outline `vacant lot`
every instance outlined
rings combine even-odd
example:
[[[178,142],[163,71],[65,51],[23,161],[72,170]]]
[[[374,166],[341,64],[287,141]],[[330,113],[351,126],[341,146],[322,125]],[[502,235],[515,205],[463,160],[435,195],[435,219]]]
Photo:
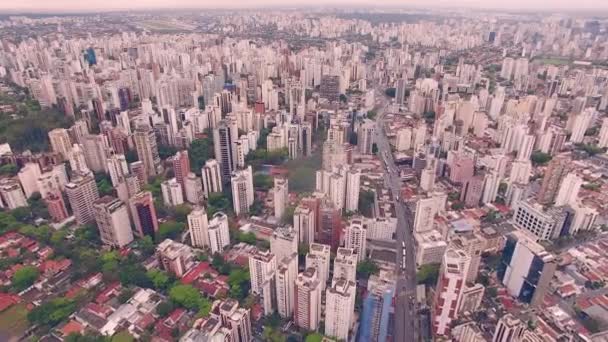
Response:
[[[17,341],[19,336],[27,329],[28,323],[26,316],[28,312],[24,304],[19,304],[11,307],[0,314],[0,340],[5,341]]]

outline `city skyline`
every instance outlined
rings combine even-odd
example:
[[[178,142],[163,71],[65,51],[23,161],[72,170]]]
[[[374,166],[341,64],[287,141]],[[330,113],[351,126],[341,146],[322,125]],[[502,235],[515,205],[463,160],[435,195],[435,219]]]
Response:
[[[583,0],[575,2],[564,0],[551,1],[547,0],[517,0],[506,2],[495,0],[410,0],[406,1],[394,0],[381,0],[377,1],[363,0],[335,0],[323,1],[317,0],[307,1],[297,0],[288,4],[279,0],[235,0],[229,4],[206,0],[201,1],[193,0],[179,0],[173,1],[169,4],[166,0],[138,0],[132,1],[127,4],[119,0],[93,0],[86,2],[81,2],[73,0],[62,0],[49,2],[44,0],[26,0],[18,4],[0,3],[0,12],[87,12],[133,10],[149,10],[172,9],[178,10],[189,9],[239,9],[272,7],[277,8],[293,8],[328,7],[374,9],[398,8],[425,9],[447,9],[470,8],[484,10],[541,11],[545,12],[558,11],[571,11],[608,10],[608,2],[601,3],[595,0]]]

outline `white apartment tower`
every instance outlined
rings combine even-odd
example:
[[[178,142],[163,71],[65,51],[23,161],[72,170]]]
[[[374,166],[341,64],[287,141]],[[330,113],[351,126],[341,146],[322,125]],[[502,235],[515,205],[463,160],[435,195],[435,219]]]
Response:
[[[183,193],[181,185],[176,179],[177,178],[172,178],[161,183],[161,188],[163,199],[164,204],[168,206],[176,206],[184,203],[183,197]]]
[[[306,268],[315,268],[317,271],[317,276],[321,285],[322,290],[325,290],[326,284],[329,278],[330,262],[331,247],[328,245],[316,243],[311,243],[309,247],[309,251],[306,256]]]
[[[201,171],[202,177],[203,188],[204,194],[208,197],[210,193],[222,192],[222,182],[220,164],[214,159],[210,159],[206,161],[206,162]]]
[[[222,212],[216,212],[213,216],[209,223],[208,227],[209,241],[209,246],[211,250],[212,254],[221,253],[224,249],[224,248],[230,244],[229,230],[228,217]]]
[[[298,257],[297,253],[293,253],[291,256],[285,257],[279,263],[276,274],[276,293],[277,311],[282,318],[290,318],[293,314],[295,302],[295,283],[298,273],[297,265],[298,261]]]
[[[364,260],[366,256],[366,243],[367,231],[364,225],[362,218],[356,218],[352,219],[346,229],[345,244],[345,248],[354,250],[357,255],[357,260],[360,261]]]
[[[555,206],[561,206],[573,203],[575,202],[578,196],[578,193],[583,182],[581,178],[574,173],[568,173],[563,179],[557,194],[555,201]]]
[[[304,244],[309,245],[314,242],[315,216],[314,211],[305,206],[300,205],[295,208],[293,219],[294,221],[294,228],[297,232],[299,238],[299,242]]]
[[[275,177],[274,180],[274,187],[272,190],[273,195],[274,211],[274,215],[277,219],[281,219],[285,211],[286,206],[288,205],[288,179]]]
[[[356,280],[356,272],[358,256],[355,253],[353,249],[343,248],[341,247],[337,249],[336,256],[334,260],[333,277],[332,282],[332,286],[340,279],[346,279],[344,280],[355,282]]]
[[[352,324],[354,314],[354,310],[356,287],[355,283],[344,279],[340,279],[331,287],[327,289],[326,294],[325,321],[325,335],[344,341],[348,340],[348,333]]]
[[[193,209],[187,217],[189,231],[192,243],[192,246],[202,248],[209,247],[209,235],[208,228],[209,224],[205,208],[199,206]]]
[[[133,235],[127,207],[121,200],[108,196],[104,196],[94,202],[93,207],[95,218],[100,234],[101,241],[105,244],[117,248],[121,248],[127,245],[133,241]]]
[[[233,207],[234,211],[237,216],[241,214],[249,211],[249,207],[254,203],[254,194],[252,169],[249,165],[246,169],[237,171],[232,174],[231,181],[233,201]]]
[[[319,320],[321,315],[321,287],[317,276],[317,272],[315,268],[307,268],[304,272],[300,273],[297,278],[295,284],[295,295],[294,318],[295,325],[302,329],[314,331],[318,329]]]

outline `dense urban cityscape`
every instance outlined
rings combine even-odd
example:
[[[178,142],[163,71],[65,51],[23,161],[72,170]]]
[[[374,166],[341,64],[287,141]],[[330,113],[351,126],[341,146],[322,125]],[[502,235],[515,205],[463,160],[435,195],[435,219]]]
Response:
[[[0,13],[0,341],[309,342],[333,341],[392,342],[437,341],[475,342],[608,341],[608,17],[595,13],[524,12],[470,9],[309,8],[216,10],[112,11],[93,13]]]

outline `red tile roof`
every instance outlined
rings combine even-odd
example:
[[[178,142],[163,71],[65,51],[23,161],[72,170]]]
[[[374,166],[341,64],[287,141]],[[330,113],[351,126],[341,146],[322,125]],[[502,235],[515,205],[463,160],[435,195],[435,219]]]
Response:
[[[10,294],[6,293],[0,293],[0,311],[3,311],[15,304],[19,303],[22,299],[17,295]]]
[[[61,330],[63,336],[67,336],[73,333],[80,333],[84,331],[84,327],[78,322],[76,320],[72,320],[62,327]]]
[[[193,268],[191,269],[181,278],[181,282],[184,284],[189,284],[193,283],[196,279],[198,279],[201,274],[210,269],[210,266],[208,262],[201,262]]]

